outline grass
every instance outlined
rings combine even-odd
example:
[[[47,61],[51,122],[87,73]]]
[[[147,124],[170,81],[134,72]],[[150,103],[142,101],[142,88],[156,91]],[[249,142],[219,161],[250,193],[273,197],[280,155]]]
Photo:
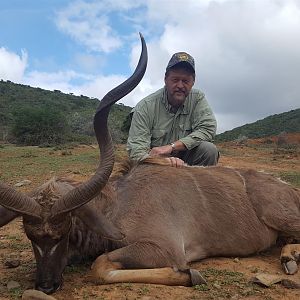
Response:
[[[23,289],[21,288],[15,288],[9,291],[10,298],[11,297],[13,299],[21,299],[22,293],[23,295]]]
[[[89,265],[87,264],[80,264],[78,265],[68,265],[65,269],[64,273],[66,274],[83,273],[87,272],[88,268],[89,270]]]
[[[6,239],[10,240],[21,241],[22,240],[22,236],[19,234],[15,235],[8,235],[7,234]]]
[[[88,177],[94,172],[97,166],[99,153],[98,149],[90,146],[53,148],[25,147],[17,147],[9,145],[0,146],[0,180],[12,184],[24,179],[29,179],[33,181],[32,185],[28,187],[29,189],[42,183],[47,179],[53,176],[67,175],[70,173]],[[202,271],[208,282],[208,285],[199,285],[194,287],[193,293],[196,299],[219,299],[230,298],[238,295],[240,299],[249,297],[263,299],[260,297],[268,297],[262,288],[248,283],[241,273],[224,270],[219,270],[211,268]],[[222,155],[231,158],[230,162],[236,159],[242,164],[246,159],[257,162],[263,159],[275,170],[273,173],[296,186],[300,187],[300,173],[299,168],[290,168],[289,165],[295,164],[293,159],[280,157],[275,161],[271,160],[274,156],[270,148],[266,150],[250,148],[244,149],[222,148],[221,151]],[[125,296],[136,293],[136,298],[146,297],[151,295],[152,291],[148,286],[137,286],[129,283],[120,284],[120,288]],[[18,251],[31,248],[30,242],[24,242],[20,239],[22,235],[12,234],[6,237],[5,248]],[[73,265],[67,267],[64,274],[71,278],[87,271],[86,265]],[[81,299],[104,299],[102,295],[96,296],[94,291],[84,293],[80,291]],[[22,274],[28,274],[34,269],[34,265],[28,262],[28,264],[18,267],[18,271]],[[116,148],[116,160],[119,161],[126,157],[126,151],[124,146]],[[109,293],[114,291],[113,285],[102,288],[101,291]],[[20,292],[16,291],[10,294],[11,299],[17,299]],[[0,295],[2,290],[7,295],[6,287],[0,285]],[[278,169],[281,162],[284,162],[284,168]],[[0,250],[5,244],[0,241]],[[257,273],[257,269],[253,268],[253,273]],[[244,156],[243,151],[246,151],[247,157]],[[264,152],[263,157],[258,156]]]
[[[53,175],[62,174],[68,171],[79,171],[84,174],[89,174],[95,171],[96,167],[97,167],[99,154],[97,149],[89,149],[89,151],[80,151],[79,147],[76,151],[62,150],[54,151],[54,149],[33,147],[21,147],[7,146],[0,150],[0,165],[1,167],[0,180],[6,181],[10,180],[14,182],[28,177],[36,177],[45,176],[52,177]]]
[[[235,295],[246,297],[260,294],[262,292],[262,288],[259,287],[248,282],[242,273],[238,272],[230,271],[225,269],[221,270],[212,268],[207,268],[209,269],[202,270],[201,273],[207,280],[208,284],[207,285],[203,284],[194,286],[194,290],[207,295],[212,299],[225,298],[230,298]]]
[[[147,295],[145,294],[149,293],[150,290],[149,289],[147,286],[141,286],[143,287],[139,288],[138,293],[140,295]]]
[[[214,282],[215,284],[224,285],[238,283],[246,284],[245,283],[244,275],[242,273],[226,270],[218,270],[213,268],[209,268],[203,271],[202,271],[205,278],[206,278],[210,281]]]
[[[32,181],[31,185],[19,189],[22,191],[27,191],[45,182],[54,176],[65,176],[80,175],[80,180],[85,180],[91,176],[95,171],[99,163],[99,151],[98,147],[92,146],[80,146],[70,150],[64,148],[57,150],[53,148],[41,148],[32,146],[24,147],[17,147],[10,145],[5,145],[5,147],[0,149],[0,181],[13,185],[22,180],[27,179]],[[118,146],[116,153],[116,161],[121,160],[127,155],[126,153],[125,146]]]
[[[16,251],[22,251],[26,250],[31,249],[31,244],[28,242],[13,241],[8,244],[8,246],[9,248]]]
[[[300,188],[300,172],[281,172],[278,174],[281,179],[292,184],[293,185],[299,188]]]
[[[13,250],[17,251],[21,251],[32,248],[31,247],[30,241],[26,240],[24,242],[21,234],[16,234],[18,235],[8,235],[4,238],[7,240],[8,240],[8,246],[4,244],[2,248],[0,243],[0,248],[3,249],[4,249],[8,247]]]
[[[120,287],[123,289],[128,290],[133,290],[133,284],[131,283],[122,283]]]

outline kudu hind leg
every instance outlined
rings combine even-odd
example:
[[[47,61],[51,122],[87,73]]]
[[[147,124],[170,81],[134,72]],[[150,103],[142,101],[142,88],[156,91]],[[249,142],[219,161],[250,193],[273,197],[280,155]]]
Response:
[[[200,273],[196,270],[191,270],[186,268],[183,270],[179,270],[176,268],[168,267],[169,264],[163,256],[158,254],[153,248],[153,245],[144,243],[138,243],[122,248],[118,249],[107,254],[99,256],[93,264],[91,272],[91,280],[97,283],[118,283],[122,282],[141,283],[163,284],[166,285],[180,285],[187,286],[206,283]]]

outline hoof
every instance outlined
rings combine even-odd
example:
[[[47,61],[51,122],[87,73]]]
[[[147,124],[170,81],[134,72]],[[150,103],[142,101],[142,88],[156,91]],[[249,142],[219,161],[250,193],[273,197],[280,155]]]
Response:
[[[290,261],[284,262],[282,264],[283,268],[286,274],[291,275],[295,274],[298,270],[298,267],[296,261],[292,260],[288,260]]]
[[[191,278],[191,282],[193,286],[203,284],[207,284],[206,280],[205,279],[201,274],[200,272],[194,269],[189,269],[190,274]]]

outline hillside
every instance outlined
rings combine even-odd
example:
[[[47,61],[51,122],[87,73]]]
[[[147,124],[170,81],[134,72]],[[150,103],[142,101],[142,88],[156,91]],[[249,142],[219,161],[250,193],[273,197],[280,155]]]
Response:
[[[78,96],[71,94],[65,94],[58,90],[50,91],[1,80],[0,83],[0,142],[8,142],[26,145],[57,144],[67,142],[88,143],[94,141],[93,118],[95,110],[99,102],[97,98],[90,98],[82,95]],[[283,132],[292,133],[296,132],[300,133],[300,108],[291,111],[273,115],[257,121],[253,123],[241,126],[217,135],[215,140],[219,142],[232,141],[241,138],[260,138],[264,137],[275,136]],[[109,124],[113,138],[115,143],[121,143],[126,141],[129,125],[127,117],[131,108],[122,104],[115,104],[112,108],[109,118]],[[42,131],[49,133],[42,139],[36,140],[32,138],[33,133],[28,128],[33,126],[35,120],[38,134]],[[49,124],[43,124],[46,118]],[[27,114],[27,120],[23,120]],[[55,136],[59,133],[59,137]]]
[[[63,130],[63,141],[89,142],[93,140],[94,133],[93,128],[93,118],[95,110],[99,102],[97,98],[91,98],[84,96],[76,96],[72,94],[65,94],[58,90],[50,91],[39,88],[33,88],[29,86],[18,84],[8,81],[0,80],[0,141],[11,142],[13,143],[18,141],[17,134],[20,130],[17,123],[21,121],[26,122],[23,119],[25,114],[32,114],[31,118],[36,120],[41,123],[46,118],[52,119],[52,125],[55,117],[61,124],[61,130]],[[123,124],[131,109],[130,107],[119,104],[115,104],[112,108],[109,118],[109,123],[114,141],[118,143],[122,142],[127,139],[126,132],[121,131]],[[31,138],[30,142],[21,140],[20,144],[34,144]],[[27,133],[24,125],[22,134],[24,137]],[[37,113],[41,120],[37,120]],[[48,126],[47,130],[52,129]]]
[[[278,135],[283,132],[291,133],[300,132],[300,108],[291,111],[273,115],[267,117],[263,119],[250,124],[246,124],[242,126],[233,129],[217,135],[215,140],[218,142],[222,142],[236,140],[242,137],[251,138],[259,138]]]

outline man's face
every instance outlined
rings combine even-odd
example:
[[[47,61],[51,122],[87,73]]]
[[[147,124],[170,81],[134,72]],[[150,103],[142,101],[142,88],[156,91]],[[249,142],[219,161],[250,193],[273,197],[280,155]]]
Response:
[[[170,70],[168,75],[165,78],[165,84],[168,94],[168,101],[172,106],[177,108],[183,104],[185,100],[192,88],[194,84],[194,78],[192,74],[186,70],[184,69],[177,69],[175,70]]]

